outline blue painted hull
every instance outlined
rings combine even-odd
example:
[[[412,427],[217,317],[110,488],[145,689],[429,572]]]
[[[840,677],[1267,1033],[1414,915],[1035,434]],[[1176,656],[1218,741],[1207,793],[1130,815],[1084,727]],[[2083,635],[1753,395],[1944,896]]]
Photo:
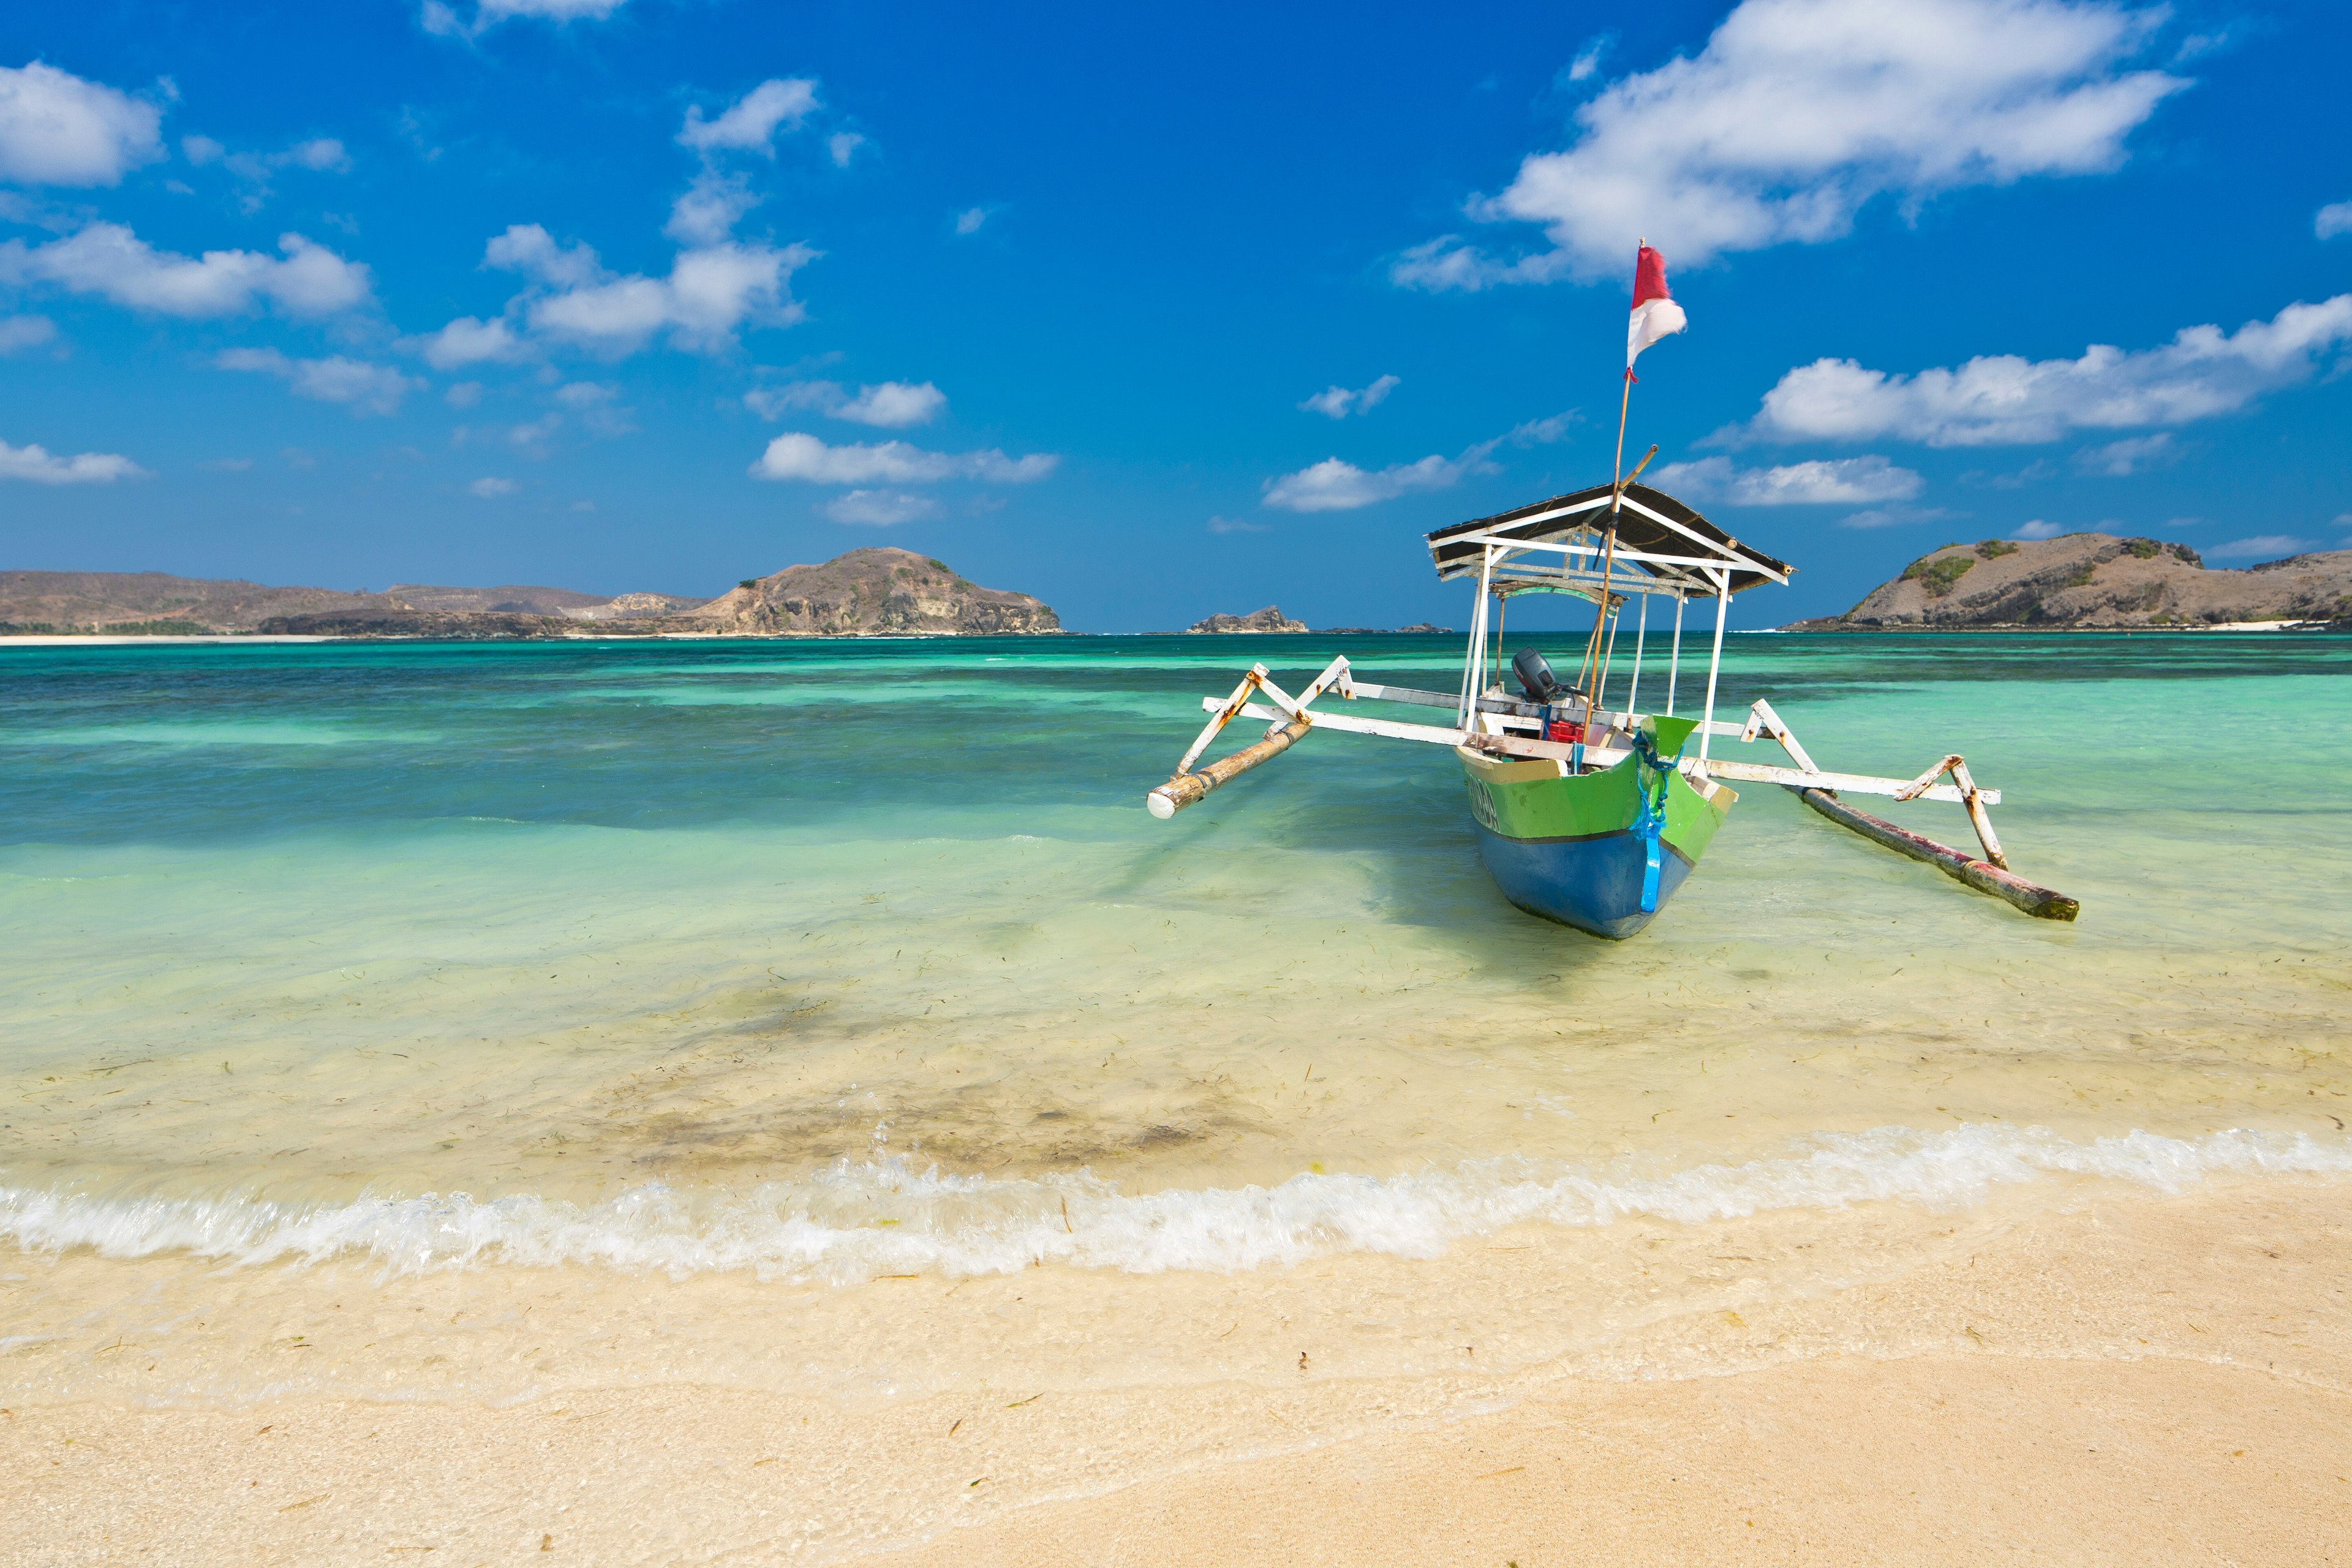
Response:
[[[1643,930],[1655,916],[1641,909],[1645,864],[1643,844],[1629,831],[1574,839],[1527,840],[1507,837],[1475,823],[1481,857],[1492,879],[1510,902],[1528,912],[1611,939],[1625,939]],[[1668,844],[1662,847],[1657,908],[1662,910],[1688,877],[1692,865]]]

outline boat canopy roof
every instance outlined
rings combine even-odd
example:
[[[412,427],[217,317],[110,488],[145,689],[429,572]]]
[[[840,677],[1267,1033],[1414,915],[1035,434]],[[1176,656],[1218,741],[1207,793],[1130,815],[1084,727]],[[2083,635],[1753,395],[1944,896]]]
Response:
[[[1604,484],[1432,531],[1426,538],[1441,580],[1480,576],[1489,545],[1503,547],[1492,568],[1494,585],[1503,592],[1548,589],[1594,597],[1614,486]],[[1683,502],[1648,486],[1630,484],[1616,519],[1616,538],[1610,587],[1615,591],[1711,597],[1718,592],[1719,574],[1727,574],[1728,591],[1735,594],[1768,582],[1785,584],[1796,568],[1742,543]]]

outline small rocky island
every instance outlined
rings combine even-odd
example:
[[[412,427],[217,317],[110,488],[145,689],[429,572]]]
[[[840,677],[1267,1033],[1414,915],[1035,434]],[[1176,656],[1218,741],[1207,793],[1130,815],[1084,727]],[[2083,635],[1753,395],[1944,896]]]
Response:
[[[784,637],[1041,634],[1061,630],[1055,612],[1032,595],[979,587],[935,559],[894,547],[856,549],[821,565],[797,565],[742,583],[715,599],[640,591],[610,597],[564,589],[519,585],[477,588],[399,584],[382,593],[263,585],[240,580],[192,579],[160,574],[0,572],[0,635],[218,636],[256,635],[474,639],[657,635]]]
[[[1285,616],[1276,605],[1270,605],[1259,610],[1244,616],[1223,613],[1213,614],[1186,628],[1189,634],[1233,634],[1244,633],[1302,634],[1310,630],[1305,623]]]
[[[1783,628],[1790,631],[1885,632],[1994,629],[2195,628],[2252,623],[2326,623],[2352,617],[2352,550],[2301,554],[2236,570],[2208,568],[2188,545],[2085,531],[2046,541],[1989,540],[1973,544],[1949,543],[1917,559],[1843,616],[1802,621]]]

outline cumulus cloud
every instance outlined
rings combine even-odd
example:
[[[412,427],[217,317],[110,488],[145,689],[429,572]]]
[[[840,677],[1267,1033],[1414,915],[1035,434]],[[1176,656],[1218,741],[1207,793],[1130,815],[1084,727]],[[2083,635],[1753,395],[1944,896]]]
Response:
[[[2074,461],[2084,471],[2122,478],[2168,460],[2178,456],[2174,437],[2167,431],[2147,437],[2127,438],[2075,453]]]
[[[508,478],[489,476],[476,479],[466,487],[468,493],[479,499],[494,499],[515,493],[519,488],[517,482]]]
[[[240,313],[267,300],[289,314],[314,318],[352,309],[369,301],[371,286],[369,269],[294,233],[280,236],[281,258],[243,250],[206,251],[200,258],[155,250],[123,226],[99,222],[49,244],[28,247],[20,239],[0,244],[0,282],[47,282],[78,294],[95,295],[133,309],[191,318]]]
[[[2230,334],[2210,324],[2184,329],[2166,346],[2134,353],[2095,344],[2077,359],[2033,362],[2013,355],[1979,357],[1958,367],[1902,374],[1864,368],[1855,361],[1826,359],[1788,372],[1764,397],[1762,409],[1743,430],[1750,437],[1769,440],[1897,438],[1942,447],[2039,443],[2058,440],[2071,430],[2176,425],[2240,410],[2265,392],[2309,379],[2322,356],[2352,339],[2352,293],[2312,304],[2291,304],[2268,321],[2251,321]]]
[[[2041,541],[2059,537],[2068,531],[2062,525],[2036,518],[2020,526],[2010,537],[2021,541]]]
[[[1402,381],[1394,374],[1383,374],[1363,388],[1351,390],[1334,384],[1303,401],[1298,406],[1303,411],[1318,413],[1335,420],[1344,419],[1350,414],[1365,414],[1385,399]]]
[[[579,20],[602,20],[621,7],[627,0],[482,0],[469,20],[443,0],[425,0],[420,11],[420,25],[430,34],[470,39],[502,22],[513,18],[534,18],[564,23]]]
[[[36,60],[20,68],[0,68],[0,179],[20,184],[72,186],[115,185],[130,169],[163,157],[159,109],[150,103]]]
[[[984,206],[974,206],[958,213],[953,219],[953,232],[959,236],[969,236],[978,232],[987,221],[991,215],[990,209]]]
[[[2099,0],[1743,0],[1696,54],[1616,81],[1577,110],[1569,148],[1528,156],[1501,195],[1472,200],[1465,211],[1475,222],[1541,224],[1553,248],[1503,261],[1450,235],[1408,250],[1391,269],[1398,284],[1436,289],[1620,275],[1643,235],[1682,263],[1789,242],[1817,243],[1846,235],[1861,207],[1883,195],[1913,205],[1953,188],[2109,171],[2124,161],[2126,137],[2187,81],[2163,72],[2125,68],[2166,14]]]
[[[2226,542],[2203,551],[2203,556],[2215,559],[2276,559],[2321,548],[2321,542],[2284,534],[2264,534]]]
[[[404,395],[426,384],[393,368],[338,355],[316,359],[293,359],[274,349],[231,349],[217,354],[215,363],[221,369],[272,374],[286,380],[295,395],[314,400],[349,405],[355,416],[387,416],[396,412]]]
[[[2319,209],[2315,219],[2315,231],[2316,237],[2324,240],[2352,231],[2352,200],[2327,205]]]
[[[446,370],[477,363],[511,360],[523,354],[524,345],[503,318],[485,321],[470,316],[454,320],[424,340],[423,355],[435,368]]]
[[[843,131],[829,137],[826,143],[829,155],[836,167],[848,167],[857,148],[866,143],[866,138],[859,133]]]
[[[121,478],[144,477],[146,472],[125,457],[112,454],[85,453],[69,457],[54,456],[37,443],[16,447],[0,440],[0,479],[49,485],[113,482]]]
[[[706,168],[675,201],[665,232],[669,237],[688,245],[709,245],[730,237],[737,222],[761,200],[742,178]]]
[[[811,381],[753,388],[742,397],[746,406],[764,418],[780,419],[792,410],[813,409],[835,418],[885,428],[904,428],[930,422],[947,407],[947,397],[935,384],[892,382],[861,385],[854,395],[840,384],[829,381]]]
[[[1845,459],[1818,459],[1763,468],[1738,469],[1727,458],[1713,457],[1693,462],[1671,464],[1655,470],[1651,481],[1656,488],[1693,500],[1748,506],[1802,504],[1865,504],[1912,500],[1920,493],[1924,483],[1916,472],[1896,466],[1882,456],[1868,455]]]
[[[995,448],[956,455],[921,449],[903,441],[830,446],[812,434],[790,433],[776,437],[750,471],[759,479],[838,485],[918,484],[965,478],[1008,484],[1043,479],[1060,461],[1055,455],[1034,454],[1013,458]]]
[[[0,316],[0,355],[16,353],[53,342],[56,336],[55,325],[48,318],[35,314]]]
[[[1266,482],[1263,505],[1300,513],[1355,510],[1410,493],[1447,489],[1485,466],[1482,459],[1491,442],[1457,460],[1433,454],[1416,462],[1367,471],[1334,457]]]
[[[859,489],[850,491],[827,504],[825,513],[835,521],[845,524],[885,527],[937,515],[939,509],[936,502],[927,497],[899,491]]]
[[[516,225],[488,243],[485,265],[522,273],[533,287],[509,308],[531,333],[614,357],[635,352],[661,333],[677,347],[708,353],[733,346],[738,330],[748,325],[783,326],[800,321],[805,310],[789,298],[789,277],[820,254],[800,244],[783,247],[726,242],[679,252],[667,278],[611,274],[587,245],[561,246],[539,225]],[[508,319],[488,322],[468,316],[450,322],[427,341],[427,359],[443,367],[490,359],[514,358],[523,351],[521,337]]]
[[[780,126],[786,131],[795,131],[818,106],[815,80],[807,79],[772,79],[759,85],[714,119],[706,121],[698,105],[689,107],[677,140],[681,144],[706,153],[720,150],[750,151],[773,157],[772,138]]]

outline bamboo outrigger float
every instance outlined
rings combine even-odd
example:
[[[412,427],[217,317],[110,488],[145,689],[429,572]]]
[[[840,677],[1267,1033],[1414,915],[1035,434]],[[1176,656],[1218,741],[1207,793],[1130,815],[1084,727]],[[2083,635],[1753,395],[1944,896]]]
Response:
[[[1461,763],[1482,859],[1507,899],[1528,911],[1609,938],[1626,938],[1647,925],[1687,879],[1738,798],[1728,783],[1780,784],[1827,818],[2042,919],[2074,920],[2076,901],[2012,874],[1990,819],[2000,792],[1979,786],[1957,752],[1911,780],[1822,771],[1768,700],[1758,699],[1737,722],[1716,717],[1727,608],[1733,595],[1768,583],[1786,584],[1794,568],[1734,539],[1678,500],[1627,479],[1440,530],[1426,537],[1441,580],[1476,580],[1479,588],[1458,689],[1453,695],[1359,680],[1343,655],[1294,699],[1255,664],[1228,697],[1202,700],[1211,716],[1169,780],[1146,796],[1150,813],[1164,820],[1319,729],[1449,746]],[[1595,621],[1576,680],[1563,685],[1532,649],[1509,661],[1518,689],[1503,685],[1503,613],[1511,597],[1534,592],[1573,595],[1595,604]],[[1853,808],[1848,794],[1948,802],[1964,806],[1984,852],[1973,857]],[[1683,622],[1690,601],[1712,602],[1713,627],[1703,705],[1697,718],[1677,712]],[[1649,601],[1673,603],[1664,711],[1640,710]],[[1449,710],[1445,724],[1355,716],[1313,705],[1333,692],[1344,700],[1369,700]],[[1227,723],[1242,718],[1270,721],[1264,740],[1195,772],[1194,764]],[[1620,611],[1638,602],[1633,659],[1618,709],[1609,704]],[[1746,744],[1769,739],[1790,764],[1732,760],[1714,754],[1718,740]]]

